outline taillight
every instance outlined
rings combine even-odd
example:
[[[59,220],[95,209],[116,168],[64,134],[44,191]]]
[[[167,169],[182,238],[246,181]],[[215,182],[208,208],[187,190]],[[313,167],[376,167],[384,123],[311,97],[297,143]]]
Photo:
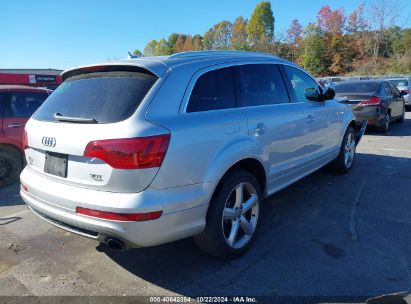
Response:
[[[76,213],[88,216],[93,217],[111,220],[124,221],[145,221],[157,219],[161,217],[163,211],[157,211],[145,213],[117,213],[97,210],[80,207],[76,207]]]
[[[376,105],[380,103],[381,101],[381,99],[377,97],[373,97],[368,100],[364,101],[363,101],[358,104],[362,105]]]
[[[21,185],[21,190],[25,192],[28,192],[28,189],[26,185],[22,184]]]
[[[166,154],[170,138],[170,134],[166,134],[162,135],[152,136],[147,137],[123,139],[98,140],[90,142],[87,146],[84,153],[84,157],[94,157],[102,160],[112,167],[118,169],[134,169],[160,167]]]
[[[28,136],[26,130],[24,130],[23,135],[23,150],[27,149],[28,147]]]

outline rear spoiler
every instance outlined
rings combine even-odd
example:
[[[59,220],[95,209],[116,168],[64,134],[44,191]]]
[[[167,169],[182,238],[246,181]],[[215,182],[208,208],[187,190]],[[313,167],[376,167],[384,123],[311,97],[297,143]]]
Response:
[[[122,60],[112,61],[76,67],[63,71],[61,75],[63,82],[70,77],[86,73],[100,72],[104,71],[129,72],[139,72],[149,74],[157,77],[161,77],[169,68],[165,63],[158,59],[154,59],[150,57],[141,57],[136,59]]]
[[[92,73],[101,72],[123,72],[121,71],[128,72],[138,72],[147,74],[158,77],[158,76],[149,70],[145,68],[139,66],[129,65],[94,65],[90,66],[86,66],[65,71],[61,74],[62,80],[64,81],[69,78],[74,76]]]

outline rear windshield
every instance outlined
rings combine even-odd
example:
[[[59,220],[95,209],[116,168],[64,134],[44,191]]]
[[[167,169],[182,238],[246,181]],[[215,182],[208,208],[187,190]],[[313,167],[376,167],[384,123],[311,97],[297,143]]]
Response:
[[[400,79],[396,80],[390,80],[395,86],[400,87],[407,87],[408,85],[408,81],[405,79]]]
[[[335,84],[335,89],[337,93],[374,93],[376,92],[378,87],[378,83],[374,82],[359,82],[347,83],[341,82],[337,84]]]
[[[155,76],[138,72],[102,72],[79,75],[69,78],[56,89],[38,110],[32,118],[43,121],[55,121],[54,116],[58,112],[61,116],[69,117],[89,119],[94,119],[99,123],[112,123],[121,121],[127,119],[134,113],[149,90],[157,79]]]

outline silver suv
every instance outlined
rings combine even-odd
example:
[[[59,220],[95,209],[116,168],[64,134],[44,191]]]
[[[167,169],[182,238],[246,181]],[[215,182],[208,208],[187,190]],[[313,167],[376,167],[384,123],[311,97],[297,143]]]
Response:
[[[63,83],[45,102],[27,123],[24,143],[27,165],[21,176],[21,196],[33,212],[46,221],[63,229],[95,239],[117,249],[156,245],[192,236],[200,248],[220,258],[236,258],[246,251],[254,241],[262,211],[263,199],[316,170],[328,164],[338,172],[347,173],[353,165],[356,146],[366,126],[357,126],[351,108],[332,100],[335,94],[331,88],[325,92],[312,77],[296,65],[273,56],[255,53],[227,51],[184,52],[164,57],[148,57],[73,68],[62,73]]]
[[[407,108],[411,107],[411,77],[409,78],[403,77],[405,78],[399,78],[389,79],[398,89],[399,91],[403,91],[403,93],[404,103]],[[404,93],[408,93],[406,94],[405,95]]]

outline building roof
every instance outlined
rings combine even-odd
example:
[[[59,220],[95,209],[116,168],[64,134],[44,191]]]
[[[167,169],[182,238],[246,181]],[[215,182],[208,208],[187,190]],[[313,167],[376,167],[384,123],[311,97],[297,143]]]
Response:
[[[0,69],[0,73],[13,74],[27,74],[46,75],[60,75],[62,71],[63,70],[55,69]]]

